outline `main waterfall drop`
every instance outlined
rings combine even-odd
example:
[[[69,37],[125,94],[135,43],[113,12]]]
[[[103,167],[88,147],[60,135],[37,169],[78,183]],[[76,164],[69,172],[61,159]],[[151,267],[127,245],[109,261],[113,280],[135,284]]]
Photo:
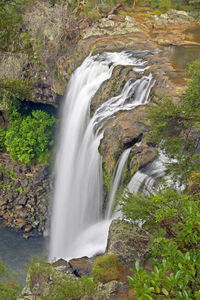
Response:
[[[120,95],[112,98],[101,105],[90,120],[90,106],[91,100],[103,82],[111,77],[113,69],[117,65],[132,65],[134,70],[140,72],[145,69],[145,62],[141,57],[147,55],[148,51],[134,52],[130,52],[112,53],[104,53],[100,55],[93,56],[89,56],[73,74],[70,80],[66,97],[62,113],[62,120],[60,138],[58,148],[56,164],[56,173],[55,192],[52,213],[51,226],[50,249],[49,259],[52,260],[60,258],[66,259],[84,256],[92,256],[105,250],[110,219],[110,212],[112,205],[108,203],[106,218],[103,217],[102,205],[103,201],[102,162],[98,149],[103,133],[104,123],[117,112],[121,110],[130,110],[139,105],[146,104],[149,100],[149,95],[154,82],[151,74],[144,76],[136,80],[129,80],[124,87]]]

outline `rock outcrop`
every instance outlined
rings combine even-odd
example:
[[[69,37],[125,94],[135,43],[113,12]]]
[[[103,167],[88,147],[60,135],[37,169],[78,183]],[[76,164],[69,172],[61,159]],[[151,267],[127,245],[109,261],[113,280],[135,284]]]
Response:
[[[130,267],[135,265],[136,260],[139,260],[142,265],[149,256],[149,252],[150,234],[137,226],[131,223],[120,220],[113,220],[110,226],[107,245],[106,254],[116,254],[120,259],[123,263]]]

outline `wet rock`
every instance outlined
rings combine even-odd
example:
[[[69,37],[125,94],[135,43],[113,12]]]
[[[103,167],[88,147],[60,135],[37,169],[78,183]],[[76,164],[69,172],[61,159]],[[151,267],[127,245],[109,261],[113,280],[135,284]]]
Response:
[[[36,236],[31,232],[23,234],[23,236],[25,239],[29,239],[31,237]]]
[[[91,260],[86,257],[82,257],[82,258],[73,259],[69,261],[69,264],[73,271],[73,275],[74,274],[78,277],[82,276],[83,275],[89,276],[92,270],[92,265]]]
[[[92,115],[101,104],[105,102],[109,99],[118,95],[121,93],[122,89],[128,80],[132,78],[135,79],[138,77],[138,74],[134,71],[132,67],[128,66],[118,66],[114,68],[111,78],[103,83],[93,98],[91,102],[91,106],[90,106]]]
[[[107,245],[106,252],[108,254],[114,253],[118,256],[123,263],[130,267],[135,265],[135,261],[138,260],[143,264],[149,255],[149,250],[150,234],[137,226],[127,222],[119,220],[113,220],[110,226]]]
[[[33,227],[30,225],[25,225],[24,230],[24,232],[29,233],[31,230],[32,232]]]
[[[26,220],[19,218],[18,217],[15,221],[15,223],[17,226],[18,227],[21,229],[22,228],[27,224]]]
[[[130,156],[132,156],[130,164],[131,174],[132,175],[139,169],[146,166],[147,164],[151,162],[157,157],[158,153],[156,149],[147,145],[148,144],[143,144],[139,146],[136,146],[136,145],[131,148]]]
[[[107,172],[112,173],[114,169],[116,162],[123,150],[132,145],[133,145],[141,140],[141,138],[148,129],[148,128],[144,106],[138,106],[134,110],[122,112],[118,113],[114,119],[109,120],[106,126],[103,138],[101,142],[99,150],[103,157],[105,164]]]

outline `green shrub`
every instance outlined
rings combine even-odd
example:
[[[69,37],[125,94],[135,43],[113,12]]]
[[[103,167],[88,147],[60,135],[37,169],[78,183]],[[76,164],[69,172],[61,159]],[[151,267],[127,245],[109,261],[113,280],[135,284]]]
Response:
[[[0,79],[0,89],[4,90],[3,91],[8,93],[7,97],[7,101],[9,101],[9,97],[16,97],[22,100],[27,99],[31,100],[32,96],[32,88],[30,87],[31,81],[30,83],[29,79],[21,80],[23,79],[12,79],[5,77],[1,78]]]
[[[9,270],[4,266],[1,259],[0,260],[0,299],[3,300],[13,300],[17,299],[17,297],[20,291],[20,287],[15,281],[13,276]]]
[[[192,196],[183,193],[181,194],[170,188],[162,190],[155,195],[145,196],[140,194],[134,195],[127,193],[124,194],[121,201],[122,206],[122,210],[124,217],[132,221],[143,220],[148,228],[150,228],[158,230],[159,226],[164,226],[166,220],[170,220],[174,219],[180,220],[181,218],[183,208],[185,204],[192,199]],[[170,227],[170,224],[166,223],[165,225]],[[169,230],[171,228],[166,228]]]
[[[180,211],[174,211],[175,218],[170,221],[173,234],[168,238],[160,236],[153,241],[151,248],[153,271],[150,273],[140,267],[137,261],[135,266],[136,270],[131,269],[134,275],[128,277],[130,281],[130,287],[134,289],[138,299],[159,299],[164,297],[164,299],[199,299],[200,295],[200,225],[200,216],[199,207],[200,201],[187,200],[180,203],[182,207]]]
[[[55,118],[47,113],[40,110],[36,110],[26,117],[22,117],[20,114],[15,111],[12,115],[10,121],[10,126],[7,131],[6,136],[5,143],[7,151],[10,152],[12,158],[16,158],[23,163],[27,164],[37,162],[35,161],[43,162],[47,162],[50,156],[50,151],[53,145],[53,132],[56,122]]]
[[[97,257],[93,265],[92,274],[92,275],[94,279],[95,280],[105,283],[110,281],[119,279],[120,275],[120,269],[122,266],[118,257],[114,254],[109,254],[105,255]]]

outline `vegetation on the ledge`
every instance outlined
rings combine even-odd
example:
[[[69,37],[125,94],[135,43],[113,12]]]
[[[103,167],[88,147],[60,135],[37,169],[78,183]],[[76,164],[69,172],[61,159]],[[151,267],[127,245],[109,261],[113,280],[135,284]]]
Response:
[[[118,9],[118,14],[131,13],[137,13],[138,11],[142,11],[148,9],[149,11],[154,10],[158,10],[155,12],[159,14],[165,12],[172,8],[187,10],[191,10],[199,7],[200,1],[198,0],[139,0],[120,0],[122,1],[114,0],[97,0],[77,1],[77,2],[70,0],[51,0],[50,3],[67,3],[74,11],[76,15],[82,16],[86,16],[92,19],[96,19],[104,15],[110,14],[114,9],[114,11]]]
[[[108,254],[106,255],[97,257],[93,265],[92,273],[93,279],[101,282],[104,283],[114,280],[116,280],[120,278],[120,273],[122,265],[121,264],[119,259],[117,255],[113,254]]]
[[[10,271],[5,267],[0,258],[0,296],[1,300],[6,300],[11,299],[9,300],[14,300],[16,299],[18,294],[19,294],[20,288],[19,284],[17,284],[14,277]]]
[[[200,168],[200,154],[198,150],[200,141],[199,130],[200,132],[200,116],[199,112],[200,102],[200,60],[198,60],[191,64],[188,70],[188,74],[191,78],[186,91],[182,98],[180,103],[175,103],[170,99],[154,100],[153,105],[149,108],[148,113],[149,118],[151,121],[152,127],[149,140],[162,149],[163,149],[170,158],[174,159],[172,163],[169,164],[169,169],[180,182],[187,182],[188,179],[193,171],[198,171]]]
[[[180,194],[172,189],[168,189],[150,197],[146,197],[139,195],[133,196],[130,202],[130,198],[124,199],[126,208],[123,209],[125,216],[132,220],[143,220],[146,227],[153,230],[155,237],[151,246],[152,262],[153,270],[149,273],[144,269],[139,266],[139,262],[135,264],[136,270],[132,269],[133,276],[129,276],[130,285],[134,290],[137,299],[157,299],[160,297],[165,297],[165,299],[199,299],[200,295],[200,282],[199,278],[200,272],[200,229],[199,194],[195,197],[189,193]]]

